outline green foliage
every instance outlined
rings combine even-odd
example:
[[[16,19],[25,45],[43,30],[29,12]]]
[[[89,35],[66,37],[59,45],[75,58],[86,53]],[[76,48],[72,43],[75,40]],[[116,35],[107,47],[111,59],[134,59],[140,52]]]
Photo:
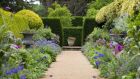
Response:
[[[81,16],[73,16],[72,19],[73,17],[72,21],[72,25],[75,26],[83,26],[83,17]]]
[[[130,16],[134,15],[137,10],[135,9],[138,7],[136,7],[138,4],[139,0],[132,0],[134,1],[126,0],[115,0],[115,1],[104,7],[100,9],[96,16],[96,21],[100,23],[105,22],[110,19],[115,18],[118,16],[122,15],[123,14],[128,14]],[[111,16],[108,16],[109,15]]]
[[[87,38],[88,35],[93,31],[94,27],[97,27],[98,25],[95,21],[95,19],[93,18],[86,18],[84,19],[83,30],[83,38]]]
[[[63,45],[66,46],[68,45],[67,39],[69,38],[67,37],[76,37],[76,40],[74,46],[80,46],[84,43],[82,41],[83,37],[82,39],[82,34],[83,30],[82,32],[82,27],[66,27],[64,28],[63,29],[63,34],[64,32],[63,36],[64,34],[63,38],[64,36],[64,41]]]
[[[58,4],[57,3],[56,1],[54,4],[51,5],[53,5],[52,8],[48,8],[49,13],[48,11],[48,17],[52,17],[57,18],[55,17],[60,18],[61,23],[63,27],[71,27],[72,26],[71,19],[72,21],[71,15],[72,15],[66,6],[62,6],[62,7]]]
[[[127,31],[128,26],[127,22],[128,16],[127,15],[123,15],[119,17],[115,19],[114,18],[114,23],[113,24],[116,29],[122,32]]]
[[[0,27],[3,26],[5,27],[3,28],[7,28],[5,29],[12,31],[16,37],[24,37],[19,33],[29,28],[28,25],[27,21],[24,20],[22,14],[21,16],[19,15],[15,15],[9,12],[5,11],[1,9],[0,10],[0,19],[1,17],[0,21],[0,25],[1,23]]]
[[[59,37],[60,43],[61,47],[62,46],[63,40],[63,35],[62,26],[59,18],[42,18],[44,25],[49,26],[50,26],[50,27],[52,31],[52,33],[57,34],[55,35],[59,35],[60,39]]]
[[[96,1],[92,1],[92,2],[88,4],[88,9],[86,15],[88,17],[90,17],[95,18],[97,13],[99,9],[108,4],[112,2],[114,0],[94,0]]]
[[[28,21],[28,24],[30,29],[36,29],[36,30],[42,27],[43,27],[43,23],[41,19],[37,14],[32,11],[24,9],[25,10],[22,10],[16,13],[16,15],[21,15],[25,18],[24,19]]]
[[[98,28],[94,28],[93,32],[88,36],[88,40],[90,41],[94,41],[93,42],[99,39],[100,38],[101,39],[110,40],[110,36],[108,31],[103,29]]]
[[[53,34],[50,28],[40,28],[40,30],[39,28],[34,36],[33,35],[34,40],[39,40],[44,38],[49,39],[53,39],[57,36],[54,34]]]
[[[92,1],[92,2],[88,4],[88,8],[96,8],[94,9],[98,10],[104,6],[114,1],[115,0],[96,0]]]
[[[139,22],[140,17],[140,13],[138,14],[133,17],[129,18],[128,25],[127,36],[127,40],[130,40],[128,41],[124,41],[126,42],[130,42],[125,44],[127,44],[126,48],[127,48],[130,50],[128,51],[135,55],[137,53],[132,52],[135,51],[135,52],[139,51],[140,53],[140,28],[139,30],[140,26],[139,27],[140,20]]]
[[[57,48],[54,48],[48,45],[47,47],[47,45],[43,47],[37,47],[30,49],[27,50],[23,48],[13,49],[11,45],[13,45],[17,39],[15,39],[12,33],[13,32],[8,32],[3,35],[5,35],[3,40],[4,41],[0,42],[0,71],[1,69],[0,74],[2,79],[6,79],[10,78],[15,79],[19,79],[21,75],[25,75],[27,77],[25,78],[32,79],[38,79],[45,71],[50,65],[53,62],[51,61],[55,61],[56,57],[56,55],[60,52]],[[13,70],[11,72],[11,69],[13,69],[17,68],[21,65],[22,66],[23,64],[24,68],[23,69],[15,73]],[[13,74],[6,74],[8,70],[9,72]],[[57,49],[57,50],[54,51],[54,49]]]
[[[33,5],[32,10],[36,12],[39,16],[44,17],[46,16],[47,12],[47,8],[45,6],[41,5]]]
[[[96,8],[90,8],[92,9],[88,9],[87,12],[86,17],[90,17],[95,18],[98,11],[99,10],[94,9]]]

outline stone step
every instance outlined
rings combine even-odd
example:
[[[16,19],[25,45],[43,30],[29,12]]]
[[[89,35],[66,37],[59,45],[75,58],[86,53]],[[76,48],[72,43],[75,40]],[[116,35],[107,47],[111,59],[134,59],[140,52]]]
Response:
[[[64,51],[67,50],[81,50],[81,46],[64,46],[62,47]]]

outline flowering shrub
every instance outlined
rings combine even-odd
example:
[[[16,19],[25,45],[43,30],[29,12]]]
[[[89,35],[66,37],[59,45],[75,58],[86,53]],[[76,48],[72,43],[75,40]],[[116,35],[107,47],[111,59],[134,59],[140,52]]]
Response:
[[[17,11],[16,15],[20,15],[24,16],[24,19],[28,21],[29,28],[32,29],[40,29],[38,28],[43,27],[43,23],[42,20],[37,14],[32,11],[28,10],[22,10],[18,12]]]
[[[138,26],[135,26],[136,28],[135,28],[135,33],[133,28],[133,32],[132,33],[129,31],[129,33],[131,33],[131,34],[128,34],[126,38],[129,39],[129,41],[126,42],[126,43],[123,43],[124,40],[123,40],[125,37],[122,37],[123,38],[119,37],[119,41],[117,37],[117,42],[115,37],[115,40],[113,39],[112,38],[110,40],[105,40],[105,38],[104,38],[103,34],[108,34],[104,36],[109,36],[109,33],[104,33],[104,30],[103,29],[97,29],[96,27],[93,32],[91,33],[88,38],[87,43],[85,43],[85,45],[84,45],[82,50],[84,52],[85,56],[87,56],[88,59],[88,58],[91,64],[93,64],[94,67],[98,68],[100,70],[100,75],[101,77],[104,77],[109,79],[135,79],[137,74],[137,70],[139,67],[140,66],[139,57],[140,54],[139,54],[139,44],[138,44],[139,42],[138,42],[139,39],[138,39],[139,37],[136,38],[135,36],[137,35],[138,36],[137,34],[139,34],[139,31],[138,31],[139,29],[137,28]],[[133,19],[133,20],[132,19],[130,23],[132,22],[135,25],[134,20],[136,23],[138,23]],[[135,39],[132,40],[131,38],[134,38],[135,37]],[[129,27],[132,27],[132,26],[129,26],[128,29],[130,29]],[[117,35],[117,32],[114,33]],[[134,40],[137,40],[137,43]],[[128,45],[132,45],[132,47]],[[132,28],[131,28],[131,31],[132,31]],[[112,34],[112,37],[114,38]],[[132,41],[133,41],[133,44],[132,44]],[[111,43],[109,43],[111,41]]]
[[[37,47],[30,49],[27,50],[23,48],[20,42],[20,40],[15,38],[12,32],[7,32],[7,34],[6,32],[0,42],[1,46],[0,44],[0,78],[5,79],[10,79],[8,78],[17,79],[38,79],[42,74],[49,66],[52,62],[53,61],[55,61],[56,55],[61,51],[59,45],[52,41],[48,41],[47,39],[47,43],[43,44],[45,45],[37,44],[36,43]],[[45,41],[44,39],[43,41]],[[40,43],[42,43],[41,41]],[[39,46],[41,47],[38,47]]]
[[[10,12],[4,10],[0,8],[0,25],[1,30],[3,29],[1,27],[4,27],[3,30],[5,28],[6,31],[12,31],[14,35],[18,38],[20,37],[20,38],[24,37],[19,33],[29,28],[27,21],[23,19],[23,15],[16,15]]]
[[[53,33],[52,32],[50,28],[40,28],[42,29],[38,29],[36,33],[33,37],[34,40],[40,40],[45,38],[46,39],[53,39],[57,36]]]

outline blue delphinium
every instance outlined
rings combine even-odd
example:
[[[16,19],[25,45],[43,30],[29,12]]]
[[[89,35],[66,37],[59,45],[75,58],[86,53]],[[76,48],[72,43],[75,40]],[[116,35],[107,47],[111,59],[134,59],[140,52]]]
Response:
[[[100,54],[102,53],[98,54],[100,58],[101,57],[104,57],[104,54]]]
[[[39,40],[35,42],[35,46],[42,47],[47,46],[51,48],[53,52],[59,52],[60,50],[60,46],[56,43],[54,43],[56,42],[52,40],[42,39],[40,40]],[[42,52],[46,52],[44,50],[40,50]]]
[[[102,57],[106,56],[103,54],[95,51],[96,52],[94,53],[98,55],[93,57],[95,59],[97,59]],[[96,60],[95,63],[96,67],[98,68],[100,64],[100,63],[101,62]]]
[[[21,75],[20,78],[21,79],[26,79],[26,76],[25,75]]]
[[[94,56],[94,59],[98,59],[100,57],[98,56]]]
[[[43,56],[43,57],[35,61],[39,62],[47,58],[47,56]]]
[[[17,69],[19,70],[17,71],[20,71],[24,69],[24,65],[19,65]]]
[[[11,69],[10,71],[6,71],[6,75],[11,75],[12,73]]]
[[[99,68],[100,62],[99,61],[95,61],[96,67]]]
[[[12,73],[14,74],[18,73],[18,69],[17,68],[13,68],[12,70],[11,68]]]
[[[96,54],[100,54],[100,53],[95,51]]]
[[[5,74],[8,75],[16,74],[17,73],[23,70],[24,68],[24,66],[22,65],[20,65],[16,68],[12,68],[11,70],[7,70]]]

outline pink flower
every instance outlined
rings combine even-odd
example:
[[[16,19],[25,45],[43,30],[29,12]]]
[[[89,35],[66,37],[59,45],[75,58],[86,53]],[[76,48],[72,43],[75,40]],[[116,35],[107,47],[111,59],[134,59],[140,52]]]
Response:
[[[20,48],[20,46],[13,44],[11,44],[10,48],[15,49],[15,50]]]

